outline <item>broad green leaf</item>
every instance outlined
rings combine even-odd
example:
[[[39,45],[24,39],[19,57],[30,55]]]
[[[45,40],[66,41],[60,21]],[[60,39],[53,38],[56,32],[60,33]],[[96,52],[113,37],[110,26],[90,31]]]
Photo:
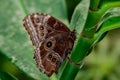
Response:
[[[11,62],[15,64],[15,66],[16,66],[27,75],[35,79],[42,80],[48,80],[48,79],[44,74],[40,72],[36,66],[36,64],[33,58],[34,49],[28,35],[23,26],[23,22],[22,21],[25,16],[30,13],[38,12],[49,13],[53,15],[61,20],[66,24],[67,24],[67,22],[66,9],[65,4],[63,0],[28,0],[1,0],[0,5],[1,5],[0,10],[0,45],[0,51],[2,51],[6,57],[7,56],[11,61]]]
[[[93,39],[96,39],[93,45],[95,45],[100,41],[103,39],[106,34],[106,32],[117,28],[120,28],[120,7],[115,7],[117,8],[112,8],[107,11],[106,12],[103,16],[101,20],[98,24],[98,28],[99,28],[96,34],[95,33],[95,38]]]
[[[83,29],[85,25],[88,13],[90,4],[90,1],[88,0],[84,0],[80,2],[75,11],[73,15],[72,21],[73,20],[72,22],[71,20],[71,26],[69,27],[73,27],[74,26],[76,30],[77,34],[75,34],[79,37],[78,38],[76,41],[74,48],[72,52],[72,56],[77,59],[78,59],[80,58],[77,58],[81,56],[85,54],[81,54],[80,49],[81,46],[84,46],[82,45],[81,44],[81,40],[80,42],[81,39],[80,38],[81,32]]]
[[[89,7],[90,1],[88,0],[82,0],[75,9],[75,11],[74,11],[70,25],[70,28],[71,30],[76,29],[77,34],[75,35],[80,36],[80,34],[85,24],[87,18]],[[76,75],[79,70],[80,69],[76,66],[75,66],[68,62],[65,67],[64,71],[63,72],[60,80],[74,80],[74,79]],[[72,61],[74,58],[74,62],[76,60],[77,62],[78,58],[80,61],[80,58],[83,58],[80,56],[85,54],[83,52],[83,54],[80,52],[81,46],[82,41],[81,43],[80,40],[80,39],[79,36],[77,41],[76,39],[76,42],[74,46],[73,50],[71,54],[72,58],[71,56]],[[83,43],[85,45],[82,45],[82,46],[86,45]],[[84,51],[83,49],[82,51]]]
[[[97,35],[97,39],[95,34],[95,39],[93,35],[94,35],[95,31],[92,30],[96,30],[97,27],[99,23],[97,24],[96,24],[101,18],[104,19],[105,21],[104,26],[106,23],[106,27],[110,26],[109,27],[111,26],[109,25],[112,25],[111,29],[116,28],[117,24],[119,27],[119,22],[120,20],[116,20],[119,19],[120,19],[119,16],[120,16],[117,12],[116,14],[116,11],[113,10],[109,11],[113,13],[112,14],[106,18],[106,16],[103,17],[105,18],[102,18],[102,15],[109,9],[115,7],[119,7],[119,3],[115,2],[113,3],[115,4],[109,3],[111,4],[107,4],[110,6],[105,6],[105,8],[101,8],[99,13],[99,11],[97,12],[96,10],[95,14],[93,10],[93,13],[91,10],[89,16],[89,20],[86,20],[89,22],[87,22],[83,20],[83,22],[80,22],[84,24],[82,28],[79,28],[77,25],[76,29],[78,33],[82,33],[81,32],[85,24],[88,26],[84,28],[86,31],[86,32],[91,34],[92,32],[93,39],[91,36],[90,39],[88,35],[88,37],[83,36],[83,35],[78,38],[78,40],[76,40],[76,43],[72,52],[71,57],[72,61],[74,62],[78,62],[83,59],[86,55],[86,53],[90,52],[89,49],[90,51],[93,45],[95,40],[97,40],[98,36]],[[69,79],[70,80],[74,79],[74,78],[76,75],[79,69],[79,67],[75,66],[68,62],[65,69],[64,70],[63,74],[62,75],[61,80],[65,79],[65,80]],[[77,24],[77,20],[78,22],[80,21],[79,18],[80,15],[78,13],[75,17],[73,14],[74,18],[73,22],[71,21],[72,22],[71,25],[72,23],[74,24],[69,26],[71,27],[69,28],[74,29],[73,25],[76,26]],[[102,31],[102,36],[99,35],[99,37],[103,38],[105,35],[104,31],[103,33]],[[110,23],[111,22],[108,23],[107,21],[109,20],[110,21],[110,19],[113,21]],[[92,21],[93,23],[92,25],[88,25],[91,24]],[[64,75],[67,73],[69,75]],[[116,19],[112,19],[110,18],[114,18]],[[107,31],[109,30],[107,29],[106,29]],[[86,0],[82,0],[84,1]],[[110,24],[112,23],[114,24]],[[80,26],[80,23],[79,24]],[[101,28],[102,30],[102,27]]]
[[[21,0],[20,3],[22,4],[22,8],[25,13],[28,14],[37,12],[42,13],[46,13],[50,15],[55,17],[56,18],[57,18],[61,21],[67,25],[68,25],[67,12],[66,13],[67,8],[66,10],[66,5],[64,0],[55,0],[57,1],[51,0]]]
[[[79,35],[80,34],[85,24],[87,17],[89,9],[89,3],[90,5],[89,0],[83,0],[85,1],[81,1],[77,6],[75,9],[74,14],[73,12],[72,18],[70,24],[70,28],[71,30],[76,29],[76,31]]]
[[[79,3],[81,0],[73,0],[75,1],[71,0],[64,0],[66,1],[67,11],[69,21],[70,21],[73,14],[75,8]]]
[[[35,79],[31,77],[20,71],[16,66],[15,64],[14,66],[14,64],[10,62],[10,58],[9,60],[6,55],[3,55],[5,54],[0,51],[0,72],[3,72],[8,73],[12,75],[14,76],[12,77],[16,77],[18,80],[22,80],[24,78],[26,80],[32,80]],[[4,80],[4,79],[3,78],[3,80]]]
[[[99,9],[95,11],[94,10],[90,10],[88,16],[87,21],[85,25],[85,27],[82,33],[86,36],[89,37],[93,37],[96,31],[98,23],[106,11],[111,8],[119,7],[120,5],[120,1],[114,1],[112,2],[107,2],[100,6],[99,5]]]
[[[0,80],[17,80],[17,78],[15,78],[12,74],[4,72],[0,72]]]
[[[90,0],[90,9],[96,11],[99,9],[100,1],[102,0]]]
[[[116,17],[114,17],[110,19],[103,23],[102,27],[100,31],[101,32],[109,31],[117,28],[120,28],[120,16]]]
[[[120,27],[120,7],[114,7],[116,8],[111,8],[106,11],[101,18],[101,20],[99,21],[97,25],[98,25],[98,29],[93,39],[94,42],[93,43],[91,46],[91,50],[88,52],[91,52],[92,48],[99,42],[104,38],[108,31],[115,29]]]
[[[103,26],[101,27],[101,26],[103,23],[106,23],[107,20],[114,17],[119,17],[120,16],[120,7],[115,7],[115,8],[112,8],[105,12],[105,14],[102,16],[101,20],[99,21],[99,23],[98,23],[98,29],[101,28],[100,30],[103,29]],[[118,21],[119,21],[119,20]],[[112,21],[111,21],[112,22]],[[113,23],[112,24],[113,24]]]

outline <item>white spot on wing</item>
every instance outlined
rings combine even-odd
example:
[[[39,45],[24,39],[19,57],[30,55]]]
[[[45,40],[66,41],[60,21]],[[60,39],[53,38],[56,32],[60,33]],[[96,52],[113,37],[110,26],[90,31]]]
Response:
[[[34,18],[37,18],[39,16],[36,14],[35,13]]]

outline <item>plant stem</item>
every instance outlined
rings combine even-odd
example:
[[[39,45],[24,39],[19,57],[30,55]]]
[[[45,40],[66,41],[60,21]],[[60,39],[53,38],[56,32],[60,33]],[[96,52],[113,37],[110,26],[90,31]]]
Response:
[[[82,35],[80,35],[76,42],[76,45],[75,45],[71,55],[71,60],[76,63],[80,62],[86,55],[89,50],[90,50],[91,46],[95,40],[94,37],[94,36],[97,26],[95,26],[101,18],[104,13],[109,9],[113,7],[115,7],[120,6],[120,1],[116,2],[117,1],[110,3],[109,2],[105,4],[103,4],[99,10],[94,12],[95,11],[89,11],[89,13],[88,18],[86,23],[87,23],[84,27]],[[68,62],[64,70],[60,79],[61,80],[74,80],[74,77],[75,79],[77,72],[78,74],[79,68],[80,67],[77,67],[69,62]],[[98,1],[99,3],[99,0]]]
[[[98,9],[98,5],[99,7],[100,0],[90,0],[90,9],[94,11],[97,11]]]

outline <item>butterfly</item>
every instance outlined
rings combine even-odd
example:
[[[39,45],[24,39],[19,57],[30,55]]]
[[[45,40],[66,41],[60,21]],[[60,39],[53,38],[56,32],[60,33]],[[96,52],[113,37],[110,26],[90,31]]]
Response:
[[[54,73],[56,73],[57,74],[62,62],[65,60],[68,55],[72,50],[74,43],[76,39],[76,32],[75,30],[71,31],[70,30],[67,26],[57,19],[47,14],[39,13],[34,13],[26,16],[23,21],[23,24],[26,30],[29,34],[33,45],[35,47],[34,52],[34,58],[36,62],[36,64],[40,71],[43,72],[49,77]]]

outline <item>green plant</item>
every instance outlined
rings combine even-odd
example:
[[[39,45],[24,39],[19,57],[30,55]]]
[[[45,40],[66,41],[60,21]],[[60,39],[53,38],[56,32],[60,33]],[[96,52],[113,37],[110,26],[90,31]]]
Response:
[[[75,63],[79,63],[81,61],[91,52],[92,48],[98,44],[98,42],[102,40],[109,30],[115,29],[120,27],[120,1],[118,0],[76,0],[75,2],[72,0],[21,0],[11,0],[7,1],[5,0],[1,0],[0,15],[0,52],[0,64],[1,62],[0,68],[0,72],[1,70],[0,76],[13,76],[10,78],[19,79],[25,78],[30,80],[35,79],[43,80],[48,80],[49,78],[42,74],[36,67],[34,60],[32,59],[33,55],[33,48],[28,36],[27,32],[24,29],[22,24],[23,24],[22,20],[26,15],[30,13],[37,12],[47,13],[59,19],[67,25],[72,31],[75,27],[77,34],[77,39],[72,52],[71,54],[71,58]],[[63,63],[59,73],[58,75],[54,75],[49,79],[73,80],[76,76],[79,70],[79,66],[76,66],[67,61],[65,62],[67,63]],[[20,76],[22,77],[18,77],[18,74],[22,75]],[[7,72],[4,74],[3,72]]]
[[[119,70],[120,64],[119,60],[120,54],[120,47],[119,49],[120,43],[120,37],[118,37],[120,29],[119,31],[119,29],[115,29],[115,30],[110,31],[107,35],[94,49],[91,54],[84,59],[85,63],[83,67],[81,68],[83,69],[80,69],[78,74],[75,80],[119,80],[120,78],[119,73],[120,75],[120,68]]]

